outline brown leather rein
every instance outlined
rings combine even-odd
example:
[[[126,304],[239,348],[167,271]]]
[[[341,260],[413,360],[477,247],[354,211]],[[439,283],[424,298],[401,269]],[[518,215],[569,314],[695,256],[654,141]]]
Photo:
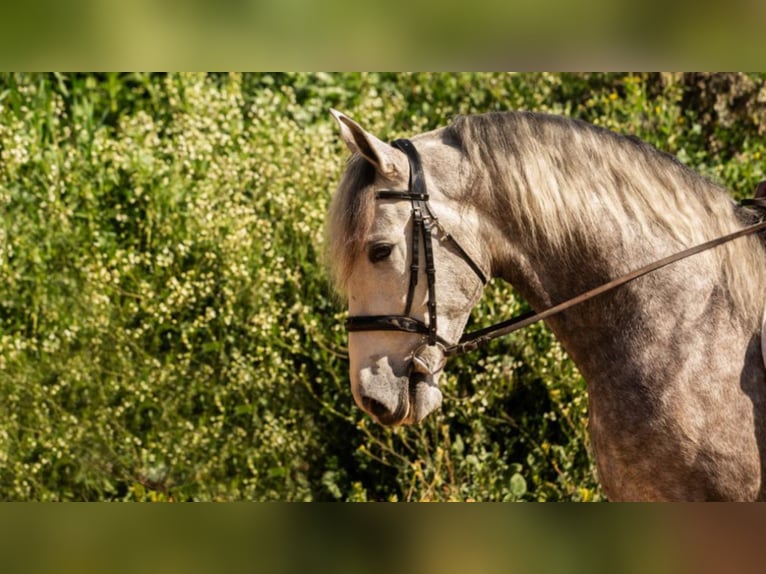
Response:
[[[461,354],[474,350],[488,343],[493,339],[503,336],[550,317],[616,288],[652,272],[686,258],[744,236],[766,229],[766,221],[746,227],[727,235],[706,242],[666,257],[642,267],[604,284],[537,313],[530,312],[500,323],[466,334],[459,343],[445,349],[445,355],[450,356]]]
[[[463,335],[458,343],[450,344],[436,334],[436,310],[435,271],[431,246],[431,228],[442,228],[429,207],[424,177],[418,152],[409,140],[398,140],[392,144],[408,156],[410,164],[410,183],[408,191],[378,191],[375,197],[379,199],[409,199],[413,206],[413,247],[410,284],[404,315],[368,316],[349,317],[346,322],[348,331],[373,331],[378,330],[399,331],[424,335],[429,345],[437,344],[442,347],[445,358],[466,353],[477,349],[496,339],[548,318],[657,270],[694,255],[721,245],[738,238],[766,230],[766,221],[750,225],[737,231],[686,249],[646,265],[624,275],[539,312],[530,312]],[[422,235],[424,241],[428,290],[429,324],[424,323],[410,316],[412,300],[419,270],[418,263],[418,235]],[[474,271],[483,283],[487,282],[485,275],[476,263],[451,235],[445,233],[444,238],[451,243],[461,257]],[[741,201],[744,206],[754,206],[766,209],[766,196]]]

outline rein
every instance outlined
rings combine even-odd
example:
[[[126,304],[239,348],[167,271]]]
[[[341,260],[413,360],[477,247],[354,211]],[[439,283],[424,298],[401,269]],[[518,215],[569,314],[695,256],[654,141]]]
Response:
[[[444,230],[430,208],[420,156],[411,141],[402,138],[391,144],[405,153],[409,159],[410,169],[409,189],[405,191],[382,190],[376,193],[376,200],[406,199],[411,201],[413,225],[412,244],[412,261],[410,267],[410,281],[404,315],[357,316],[349,317],[346,322],[347,331],[398,331],[425,335],[428,346],[438,345],[442,348],[445,358],[471,352],[498,338],[550,317],[666,266],[733,240],[766,229],[766,221],[750,225],[737,231],[686,249],[651,263],[537,313],[530,312],[463,335],[458,343],[450,344],[437,334],[435,275],[432,244],[432,229],[438,228],[459,254],[486,286],[487,278],[476,263],[451,235]],[[428,324],[410,316],[411,308],[419,273],[419,235],[423,240],[428,290]],[[742,205],[766,208],[766,197],[742,200]]]
[[[766,228],[766,221],[751,225],[733,233],[717,238],[666,257],[642,267],[538,313],[530,312],[519,316],[464,335],[459,343],[445,348],[445,356],[452,356],[470,352],[488,343],[494,339],[503,336],[550,317],[632,281],[654,271],[683,259],[749,234],[755,233]]]

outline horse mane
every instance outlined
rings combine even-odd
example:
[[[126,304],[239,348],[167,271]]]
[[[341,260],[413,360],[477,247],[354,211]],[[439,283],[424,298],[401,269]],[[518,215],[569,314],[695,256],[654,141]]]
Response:
[[[470,191],[473,200],[492,206],[488,213],[497,213],[507,222],[509,213],[513,213],[527,233],[531,233],[536,241],[560,248],[585,235],[601,233],[603,220],[595,221],[589,218],[603,216],[602,210],[593,209],[594,201],[610,212],[615,221],[631,223],[641,235],[653,234],[660,230],[684,244],[700,240],[700,215],[733,211],[735,204],[725,190],[692,171],[675,158],[632,136],[624,136],[579,120],[532,112],[506,112],[459,117],[445,130],[445,137],[462,149],[472,177],[465,189]]]
[[[573,246],[598,241],[606,227],[628,230],[637,242],[656,237],[669,238],[680,248],[694,245],[733,231],[741,226],[738,209],[726,190],[684,166],[680,161],[648,144],[578,120],[531,112],[497,112],[457,117],[447,128],[418,137],[440,137],[444,143],[462,150],[464,165],[455,166],[456,173],[467,173],[467,182],[453,199],[471,202],[502,228],[514,224],[533,248],[565,252]],[[328,223],[328,255],[337,288],[343,292],[354,261],[361,252],[374,215],[374,200],[362,189],[372,184],[375,174],[371,165],[357,155],[352,157],[331,206]],[[763,269],[763,250],[757,238],[747,238],[724,245],[709,253],[738,304],[763,305],[760,285],[766,284],[766,268],[757,282],[740,271],[744,265]]]
[[[737,206],[727,190],[691,170],[674,157],[635,137],[621,135],[579,120],[545,114],[525,112],[506,112],[459,117],[445,130],[444,139],[462,150],[469,174],[469,184],[462,189],[476,205],[484,205],[486,214],[495,214],[500,227],[516,222],[516,232],[523,232],[533,249],[565,253],[578,246],[599,242],[606,229],[619,229],[637,241],[647,242],[655,238],[675,242],[677,251],[735,231],[752,213]],[[761,285],[766,284],[763,243],[755,236],[726,244],[699,257],[707,257],[711,267],[721,273],[721,281],[734,304],[750,316],[761,316],[764,298]]]

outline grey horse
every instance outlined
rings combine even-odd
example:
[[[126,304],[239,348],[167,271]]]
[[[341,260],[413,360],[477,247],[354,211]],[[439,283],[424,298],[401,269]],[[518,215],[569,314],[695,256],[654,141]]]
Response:
[[[428,282],[418,281],[408,313],[424,325],[437,315],[439,341],[458,341],[471,311],[480,299],[484,285],[445,236],[452,236],[487,275],[510,282],[535,310],[544,309],[667,255],[743,228],[757,219],[757,212],[737,206],[727,191],[695,173],[671,157],[642,142],[575,120],[524,111],[458,117],[451,125],[411,138],[420,158],[434,216],[440,222],[434,233],[433,255],[438,312],[429,311]],[[760,237],[749,235],[681,261],[545,320],[583,374],[589,397],[589,431],[600,482],[610,500],[754,500],[764,498],[766,374],[761,346],[766,279],[766,250]],[[347,297],[351,316],[401,315],[409,289],[413,244],[413,228],[411,202],[375,197],[380,190],[408,190],[411,168],[405,153],[373,136],[346,115],[333,111],[352,155],[328,214],[328,249],[336,287]],[[441,404],[440,380],[445,344],[428,344],[421,333],[369,330],[349,334],[350,379],[356,403],[384,424],[417,423]]]

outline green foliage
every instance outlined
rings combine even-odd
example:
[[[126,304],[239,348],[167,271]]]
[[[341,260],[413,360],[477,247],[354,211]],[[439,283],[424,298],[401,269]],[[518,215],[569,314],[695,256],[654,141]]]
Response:
[[[367,74],[72,74],[0,76],[0,408],[0,500],[601,500],[588,451],[586,393],[580,375],[544,326],[537,325],[450,364],[444,385],[445,407],[419,427],[385,429],[374,424],[354,407],[348,384],[342,309],[329,289],[321,261],[324,214],[347,157],[327,110],[341,108],[385,139],[442,126],[458,113],[524,108],[566,114],[646,139],[743,195],[765,176],[766,89],[764,75],[646,74]],[[478,327],[524,308],[507,285],[492,284],[471,322]]]

